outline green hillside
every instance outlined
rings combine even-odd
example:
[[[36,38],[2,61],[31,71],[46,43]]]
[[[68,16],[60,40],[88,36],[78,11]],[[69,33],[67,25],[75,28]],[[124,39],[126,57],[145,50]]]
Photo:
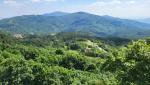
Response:
[[[60,33],[56,35],[45,35],[41,36],[37,35],[23,35],[22,34],[23,38],[12,37],[14,35],[4,32],[0,32],[0,85],[149,85],[150,81],[149,82],[150,72],[150,60],[149,56],[150,48],[150,39],[148,39],[133,41],[121,38],[104,38],[92,37],[85,34],[79,33]]]
[[[16,33],[31,34],[39,34],[51,33],[53,34],[61,32],[85,32],[90,33],[95,36],[102,37],[112,36],[116,37],[129,38],[141,38],[146,37],[150,35],[150,25],[148,24],[137,22],[132,20],[122,19],[112,17],[108,16],[100,16],[82,12],[72,13],[66,13],[56,12],[56,13],[40,15],[32,15],[20,16],[6,19],[0,20],[0,29],[3,30]]]

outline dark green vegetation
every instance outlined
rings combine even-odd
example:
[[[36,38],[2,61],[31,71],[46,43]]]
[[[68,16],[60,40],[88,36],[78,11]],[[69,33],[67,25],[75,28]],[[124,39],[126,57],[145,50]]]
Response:
[[[87,35],[79,33],[60,33],[54,36],[49,35],[45,36],[33,35],[24,35],[24,39],[18,39],[14,38],[11,34],[0,32],[0,85],[52,85],[50,84],[57,85],[149,85],[150,83],[150,39],[140,40],[135,41],[131,42],[131,41],[127,39],[117,38],[101,38],[91,37]]]
[[[39,33],[43,34],[47,33],[51,33],[53,34],[61,32],[84,32],[91,33],[91,35],[103,37],[111,36],[125,38],[141,38],[146,37],[150,35],[150,24],[147,24],[138,22],[131,20],[115,18],[110,16],[99,16],[87,13],[82,12],[72,13],[54,12],[56,13],[40,15],[36,15],[20,16],[7,19],[0,20],[0,29],[3,30],[16,33],[21,33],[34,34]]]

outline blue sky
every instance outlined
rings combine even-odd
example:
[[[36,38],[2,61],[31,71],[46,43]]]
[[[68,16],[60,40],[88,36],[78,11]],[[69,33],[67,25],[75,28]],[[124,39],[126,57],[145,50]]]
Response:
[[[0,0],[0,18],[6,18],[15,16],[26,15],[36,14],[34,15],[48,13],[56,11],[71,12],[69,13],[75,12],[82,11],[91,13],[99,15],[108,15],[116,17],[125,18],[150,18],[150,0]]]

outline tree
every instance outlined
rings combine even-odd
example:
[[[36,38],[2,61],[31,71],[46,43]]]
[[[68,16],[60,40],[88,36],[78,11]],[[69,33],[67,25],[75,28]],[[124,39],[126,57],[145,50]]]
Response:
[[[78,44],[71,44],[70,47],[71,50],[77,50],[81,48]]]
[[[54,52],[59,55],[63,55],[65,53],[60,49],[58,49]]]
[[[122,83],[125,83],[132,82],[138,85],[146,85],[150,84],[149,77],[150,79],[150,47],[144,40],[140,40],[136,42],[133,42],[133,44],[128,46],[127,51],[126,49],[126,54],[125,59],[126,57],[125,64],[127,68],[122,76],[123,80],[122,79]]]

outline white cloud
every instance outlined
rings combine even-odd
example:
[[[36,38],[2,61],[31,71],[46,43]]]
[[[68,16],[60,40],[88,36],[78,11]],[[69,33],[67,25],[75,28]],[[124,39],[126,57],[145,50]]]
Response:
[[[106,1],[102,0],[99,0],[99,1],[92,3],[81,8],[84,8],[79,10],[82,11],[84,11],[94,13],[100,15],[108,15],[118,17],[129,18],[144,17],[150,17],[150,3],[147,3],[147,1],[150,1],[150,0],[145,1],[139,0],[110,0],[112,1],[104,0]]]
[[[22,4],[17,2],[16,0],[4,0],[3,3],[10,6],[21,6]]]
[[[65,2],[66,4],[63,3],[61,6],[58,5],[57,6],[53,5],[46,4],[49,3],[57,2],[58,3],[54,3],[54,5],[65,0],[1,0],[3,1],[3,5],[1,5],[5,7],[1,7],[0,10],[2,10],[3,16],[9,15],[10,16],[22,15],[27,14],[38,14],[55,11],[75,12],[82,11],[89,12],[94,14],[103,15],[107,15],[124,18],[137,18],[137,17],[141,18],[150,17],[150,0],[98,0],[92,3],[86,4],[76,4],[67,2],[69,1],[69,0]],[[41,4],[41,6],[36,5],[35,3]],[[85,1],[87,0],[83,0],[83,2]],[[77,0],[76,0],[77,2],[79,1]],[[7,10],[4,10],[5,9]]]
[[[120,4],[122,2],[119,0],[113,0],[109,3],[112,4]]]
[[[6,4],[16,4],[18,3],[14,0],[4,0],[3,3]]]
[[[33,2],[52,2],[61,1],[65,1],[63,0],[30,0]]]
[[[129,3],[134,4],[136,2],[134,1],[129,1]]]
[[[40,2],[42,0],[30,0],[33,2]]]
[[[110,0],[112,1],[104,0],[98,0],[98,1],[93,3],[93,5],[97,5],[95,4],[102,5],[113,5],[126,4],[133,4],[137,2],[134,0]],[[149,0],[149,1],[150,1],[150,0]]]
[[[54,2],[58,0],[56,0],[44,0],[48,2]]]

